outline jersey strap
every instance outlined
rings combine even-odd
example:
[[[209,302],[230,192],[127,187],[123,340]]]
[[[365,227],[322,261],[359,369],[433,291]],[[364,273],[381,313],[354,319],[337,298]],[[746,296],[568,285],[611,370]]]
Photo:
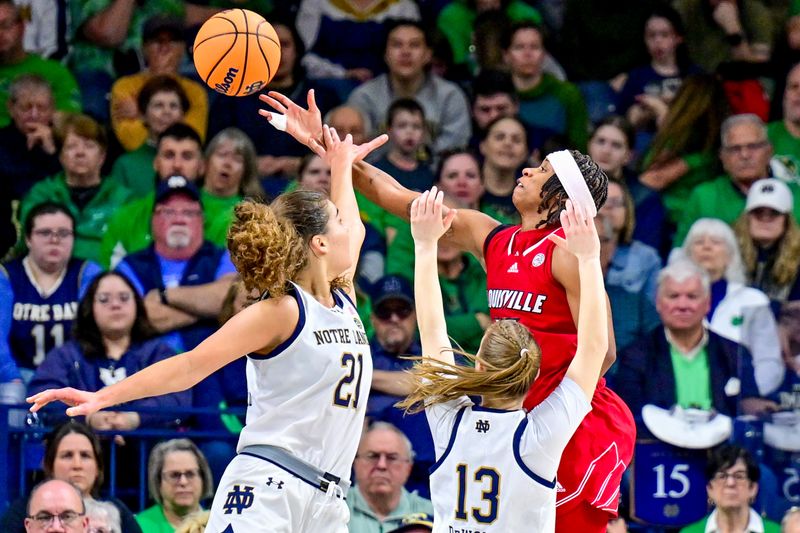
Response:
[[[279,355],[289,347],[297,338],[303,329],[306,321],[306,312],[302,297],[296,289],[293,286],[288,293],[294,297],[297,303],[299,310],[299,315],[297,325],[290,336],[267,354],[249,353],[248,357],[258,360],[265,360],[273,358]]]
[[[514,457],[520,468],[535,481],[540,484],[549,489],[553,489],[556,485],[556,479],[549,481],[536,474],[526,465],[522,459],[520,449],[522,435],[523,435],[528,423],[528,420],[526,416],[520,423],[514,435],[513,442],[513,449]]]
[[[461,408],[456,416],[449,441],[447,447],[440,458],[430,467],[429,471],[432,475],[444,461],[445,461],[452,449],[456,438],[461,421],[466,410],[470,406],[465,406]]]

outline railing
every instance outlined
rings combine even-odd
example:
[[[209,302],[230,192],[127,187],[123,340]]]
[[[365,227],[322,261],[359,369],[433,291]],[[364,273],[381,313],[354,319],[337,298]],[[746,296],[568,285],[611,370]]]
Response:
[[[27,452],[41,443],[44,436],[53,429],[54,425],[45,425],[40,422],[43,417],[27,413],[30,404],[12,405],[0,404],[0,471],[0,513],[6,508],[12,499],[28,494],[28,475],[31,469],[39,468],[40,464],[32,465]],[[147,453],[153,443],[174,438],[189,438],[199,445],[205,441],[225,441],[235,445],[239,435],[224,431],[202,431],[179,427],[175,429],[160,429],[142,428],[131,431],[96,431],[97,435],[108,445],[110,460],[105,469],[107,478],[108,496],[117,497],[119,484],[117,462],[120,444],[112,437],[119,435],[124,438],[127,446],[136,446],[137,456],[136,474],[138,478],[136,499],[139,509],[145,509],[147,502]],[[245,409],[228,409],[223,411],[212,408],[191,408],[175,409],[141,408],[134,411],[141,413],[156,413],[182,419],[192,416],[211,416],[218,417],[222,414],[243,415]],[[16,476],[11,472],[10,464],[19,469]],[[47,414],[57,414],[58,410],[47,410]],[[18,458],[14,465],[12,454]],[[16,423],[9,424],[9,417]]]

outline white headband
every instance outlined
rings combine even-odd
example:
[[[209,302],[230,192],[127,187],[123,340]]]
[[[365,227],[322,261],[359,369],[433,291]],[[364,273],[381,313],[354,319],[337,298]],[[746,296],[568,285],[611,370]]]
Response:
[[[596,205],[583,176],[571,153],[567,150],[562,150],[556,152],[550,153],[546,158],[550,163],[556,175],[560,181],[568,196],[573,202],[583,207],[584,212],[591,218],[595,217],[597,213]]]

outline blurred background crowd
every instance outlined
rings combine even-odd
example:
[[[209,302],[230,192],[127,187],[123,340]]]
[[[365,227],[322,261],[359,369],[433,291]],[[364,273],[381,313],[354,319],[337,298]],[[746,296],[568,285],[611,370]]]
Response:
[[[623,510],[631,529],[679,528],[720,507],[719,483],[742,490],[735,512],[750,513],[800,528],[800,519],[791,509],[800,499],[800,253],[800,0],[237,0],[0,0],[0,289],[0,400],[11,404],[46,388],[69,386],[96,391],[164,358],[194,347],[253,298],[242,289],[225,247],[233,206],[244,197],[270,198],[293,187],[328,191],[331,173],[319,157],[265,123],[257,96],[234,98],[214,93],[198,78],[190,60],[194,32],[210,15],[227,8],[251,8],[271,21],[281,41],[282,61],[267,89],[281,92],[302,106],[311,88],[326,122],[359,143],[386,132],[390,140],[371,162],[413,190],[439,186],[454,205],[480,210],[507,224],[519,222],[510,196],[522,167],[539,165],[548,152],[568,148],[589,153],[610,177],[608,200],[596,218],[616,340],[617,361],[606,377],[635,413],[642,444],[656,444],[667,462],[629,472],[630,485],[654,487],[648,494],[623,487]],[[23,530],[24,502],[32,481],[46,476],[73,481],[88,500],[107,496],[112,478],[123,531],[173,531],[185,516],[199,510],[232,454],[247,400],[243,359],[220,370],[188,392],[138,402],[69,422],[58,409],[28,423],[40,432],[53,429],[44,445],[24,431],[0,435],[30,459],[27,469],[13,464],[3,531]],[[435,460],[425,417],[405,417],[392,405],[407,392],[402,355],[419,355],[412,284],[413,244],[408,224],[358,195],[368,233],[358,270],[359,308],[368,330],[376,369],[368,408],[370,423],[354,466],[351,531],[382,532],[398,528],[408,514],[431,512],[426,470]],[[474,257],[442,244],[439,250],[439,270],[449,331],[461,348],[474,352],[489,321],[485,274]],[[716,414],[736,420],[723,439],[740,447],[710,450],[720,439],[692,441],[680,424],[706,428]],[[143,510],[133,495],[138,471],[145,472],[152,507]],[[653,432],[645,406],[666,409],[670,422]],[[140,434],[150,459],[131,449]],[[680,467],[691,469],[684,495]],[[698,422],[682,415],[691,410],[707,417]],[[181,432],[207,435],[189,441]]]

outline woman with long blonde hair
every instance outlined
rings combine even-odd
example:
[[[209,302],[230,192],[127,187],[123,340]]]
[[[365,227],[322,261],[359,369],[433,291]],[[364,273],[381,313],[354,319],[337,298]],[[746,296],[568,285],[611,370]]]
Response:
[[[457,366],[448,339],[437,270],[437,243],[456,217],[453,209],[443,216],[443,194],[434,188],[412,201],[410,216],[415,246],[415,298],[427,304],[417,308],[423,356],[412,372],[416,390],[398,405],[413,413],[425,409],[438,457],[431,474],[431,491],[435,514],[434,533],[478,528],[486,532],[524,531],[551,532],[555,529],[556,475],[562,452],[591,406],[591,401],[608,347],[608,327],[599,254],[601,245],[593,222],[584,209],[568,200],[560,218],[567,239],[552,235],[548,238],[577,258],[581,292],[577,350],[561,384],[540,404],[528,413],[521,406],[539,371],[541,351],[528,329],[515,320],[498,320],[486,330],[477,355],[464,354],[475,361],[475,367]],[[472,395],[482,396],[479,406],[468,397]]]

